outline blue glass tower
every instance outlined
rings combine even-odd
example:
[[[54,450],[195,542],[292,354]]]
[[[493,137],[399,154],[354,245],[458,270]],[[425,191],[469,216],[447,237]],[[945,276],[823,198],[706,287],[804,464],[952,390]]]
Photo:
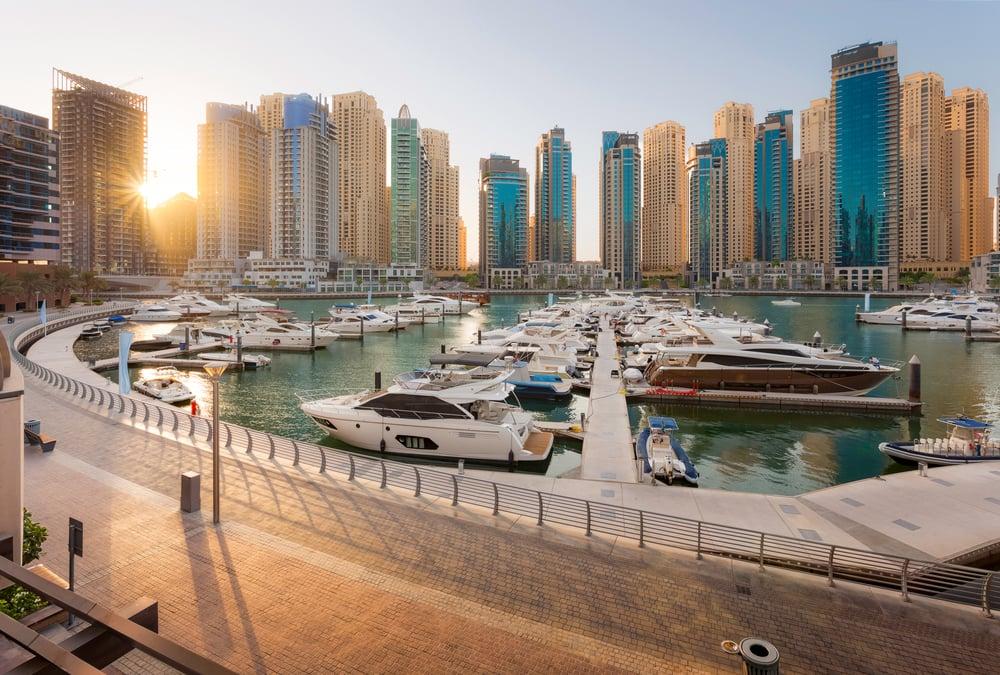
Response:
[[[769,113],[764,122],[756,127],[754,155],[754,259],[765,261],[783,261],[789,259],[791,247],[790,242],[793,194],[792,182],[793,132],[792,110],[783,110]]]
[[[536,148],[535,209],[535,224],[534,259],[563,263],[573,262],[575,251],[575,228],[573,206],[572,145],[566,140],[564,129],[554,128],[549,132],[543,134]]]
[[[606,131],[602,135],[601,188],[601,256],[602,266],[610,271],[619,286],[629,288],[641,286],[640,236],[641,190],[641,159],[638,134]]]
[[[724,266],[725,254],[729,247],[728,236],[728,148],[725,138],[718,138],[696,145],[693,163],[689,165],[690,225],[690,254],[693,284],[697,286],[712,285]]]
[[[831,118],[831,135],[833,198],[833,248],[836,267],[857,268],[847,276],[852,287],[861,287],[866,277],[873,283],[880,281],[884,288],[895,289],[898,276],[898,234],[900,211],[900,187],[899,129],[900,85],[897,66],[896,44],[877,42],[863,44],[841,50],[832,56]]]
[[[519,161],[503,155],[492,155],[480,160],[480,173],[481,177],[479,205],[480,251],[480,276],[483,283],[490,283],[495,268],[509,269],[522,267],[527,261],[528,205],[528,181],[527,170],[519,166]]]

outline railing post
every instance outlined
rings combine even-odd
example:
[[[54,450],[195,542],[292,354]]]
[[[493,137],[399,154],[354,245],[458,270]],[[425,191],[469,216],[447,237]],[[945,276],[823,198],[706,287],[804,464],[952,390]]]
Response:
[[[193,437],[195,433],[195,419],[194,415],[189,417],[190,426],[190,430],[188,435]],[[205,422],[209,425],[209,430],[211,430],[211,422]]]
[[[293,462],[293,466],[297,466],[299,463],[300,453],[299,448],[295,439],[292,439],[293,448],[294,454]]]
[[[171,431],[176,434],[178,430],[179,426],[179,417],[176,410],[171,409],[173,417],[173,423]]]
[[[384,460],[379,460],[381,469],[381,478],[380,489],[386,488],[387,482],[387,471],[386,466]]]
[[[538,500],[538,518],[537,525],[539,526],[543,525],[543,500],[541,492],[537,492]]]
[[[910,602],[908,590],[908,569],[910,561],[908,558],[904,560],[901,571],[901,586],[902,598],[904,602]]]
[[[992,618],[991,607],[991,600],[990,596],[992,580],[994,572],[988,572],[984,580],[983,586],[982,603],[982,607],[984,614],[987,618]]]
[[[321,462],[319,470],[320,473],[325,473],[326,469],[326,455],[325,451],[321,446],[320,450],[321,458]]]
[[[114,408],[115,396],[114,394],[109,392],[108,397],[109,398],[108,405],[108,410],[112,410]]]
[[[585,501],[586,511],[586,536],[592,536],[592,523],[591,504],[589,501]]]
[[[639,540],[638,547],[644,547],[644,512],[640,510],[639,513]]]
[[[356,469],[354,456],[349,454],[348,456],[350,465],[349,472],[348,480],[352,482],[355,478]]]
[[[135,399],[129,398],[129,401],[131,405],[132,409],[131,413],[130,418],[134,419],[137,414],[137,402]]]
[[[125,408],[125,399],[123,396],[119,395],[118,397],[119,401],[119,414],[124,414]]]
[[[149,406],[144,402],[143,401],[144,411],[144,416],[142,422],[144,425],[148,423],[150,412]]]
[[[268,458],[273,459],[275,455],[275,445],[273,436],[270,434],[268,434],[269,446],[269,453]]]
[[[831,588],[835,586],[834,579],[834,558],[836,546],[831,544],[828,559],[828,584]]]
[[[415,481],[415,490],[414,497],[419,497],[421,493],[421,477],[418,468],[414,465]]]
[[[494,500],[493,511],[493,515],[499,515],[499,493],[498,484],[494,482],[493,485]]]
[[[162,427],[164,421],[163,406],[155,406],[157,413],[158,418],[157,421],[157,427],[158,429]]]
[[[452,474],[453,489],[453,493],[452,506],[458,506],[458,483],[456,475]]]
[[[247,448],[246,450],[247,454],[252,453],[253,445],[252,434],[249,428],[246,428],[247,442]]]
[[[764,541],[765,535],[763,532],[760,534],[759,555],[759,568],[762,573],[764,570]]]
[[[702,536],[702,522],[698,520],[697,525],[696,555],[696,559],[701,560],[702,558],[701,548]]]
[[[231,447],[232,439],[231,428],[229,424],[225,424],[226,436],[226,440],[225,447]]]
[[[96,388],[92,387],[90,387],[90,391],[89,402],[93,403],[96,390]]]

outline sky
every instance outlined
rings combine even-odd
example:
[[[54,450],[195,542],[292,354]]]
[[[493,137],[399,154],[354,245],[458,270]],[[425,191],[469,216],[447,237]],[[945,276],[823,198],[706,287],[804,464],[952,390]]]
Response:
[[[1000,3],[988,0],[814,1],[590,2],[508,0],[501,3],[453,0],[359,2],[286,0],[282,2],[181,0],[169,2],[49,0],[45,3],[9,3],[2,11],[8,68],[0,69],[0,104],[51,116],[51,68],[56,67],[148,96],[150,200],[153,205],[182,190],[196,195],[197,130],[207,102],[255,103],[264,92],[307,93],[326,96],[361,89],[375,96],[388,122],[405,102],[422,126],[449,132],[452,163],[460,167],[460,211],[469,232],[469,258],[478,256],[478,159],[495,152],[518,158],[534,179],[534,148],[541,133],[558,124],[574,146],[574,171],[578,177],[578,258],[598,258],[598,171],[602,130],[639,131],[660,121],[675,120],[686,126],[688,145],[712,137],[712,113],[727,100],[752,103],[759,121],[768,110],[791,108],[796,112],[829,93],[830,53],[863,41],[898,41],[900,74],[929,70],[943,75],[947,90],[972,85],[1000,98]],[[1000,171],[1000,102],[991,120],[991,177]]]

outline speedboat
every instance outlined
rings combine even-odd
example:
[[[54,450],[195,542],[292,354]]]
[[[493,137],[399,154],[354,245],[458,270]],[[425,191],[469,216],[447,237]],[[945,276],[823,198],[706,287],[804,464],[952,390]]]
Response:
[[[98,326],[90,325],[84,328],[79,335],[79,339],[90,341],[98,339],[102,336],[103,332]]]
[[[182,317],[181,313],[177,311],[160,304],[151,304],[141,306],[134,311],[129,319],[134,322],[168,322],[179,321]]]
[[[242,363],[245,369],[254,369],[269,366],[271,362],[270,358],[266,356],[258,354],[248,354],[244,353],[242,356]],[[238,363],[237,355],[235,350],[224,352],[213,352],[200,354],[200,358],[205,360],[222,362],[234,364]]]
[[[788,299],[776,300],[771,301],[771,304],[775,306],[794,307],[801,306],[801,303],[797,301],[793,298],[786,298]]]
[[[226,316],[231,313],[228,306],[217,303],[200,294],[192,293],[178,295],[168,299],[165,303],[172,308],[182,312],[186,316],[194,317],[199,316],[205,317],[210,316],[215,317]]]
[[[705,332],[711,343],[696,342],[690,345],[664,347],[646,368],[645,379],[653,386],[674,386],[698,389],[764,391],[780,391],[858,396],[868,393],[900,370],[896,364],[885,364],[874,358],[866,362],[848,356],[837,350],[824,351],[822,347],[814,347],[793,343],[741,342],[720,334]]]
[[[179,373],[175,368],[167,366],[156,369],[153,375],[139,379],[133,386],[136,390],[158,400],[172,404],[183,403],[191,400],[196,397],[184,384],[179,378]]]
[[[692,485],[698,485],[699,474],[686,452],[673,434],[679,429],[676,421],[669,417],[648,417],[646,428],[641,431],[636,440],[636,457],[640,461],[643,475],[648,474],[652,483],[658,478],[668,484],[673,484],[675,479],[681,479]]]
[[[989,438],[991,424],[962,416],[941,418],[937,420],[950,427],[951,431],[946,438],[921,438],[909,441],[879,443],[878,449],[884,454],[903,464],[911,464],[924,463],[931,466],[962,464],[1000,460],[1000,441]]]
[[[305,402],[300,406],[303,412],[331,437],[353,446],[372,451],[430,459],[465,460],[484,463],[529,465],[543,468],[550,457],[553,435],[536,430],[531,414],[505,401],[514,389],[508,381],[512,372],[471,373],[434,370],[405,373],[396,377],[393,384],[386,389]]]
[[[357,335],[365,333],[388,332],[395,329],[395,323],[392,318],[384,317],[366,310],[361,310],[352,304],[348,305],[336,305],[329,309],[330,321],[323,326],[326,330],[340,334]]]

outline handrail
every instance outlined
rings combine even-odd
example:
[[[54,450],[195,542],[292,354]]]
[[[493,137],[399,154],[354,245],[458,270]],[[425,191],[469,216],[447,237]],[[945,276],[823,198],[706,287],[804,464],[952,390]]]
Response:
[[[837,579],[859,582],[897,590],[905,598],[918,595],[980,608],[987,617],[1000,603],[1000,591],[988,570],[846,547],[716,523],[543,492],[464,474],[460,475],[292,439],[221,421],[228,447],[250,454],[266,451],[268,459],[285,459],[300,467],[312,467],[319,473],[339,472],[351,480],[361,478],[379,482],[380,487],[412,490],[415,496],[428,495],[451,499],[454,506],[463,503],[531,518],[550,523],[576,527],[589,534],[596,532],[631,539],[644,545],[653,544],[694,552],[698,558],[708,555],[751,561],[766,567],[780,567],[826,576],[831,584]],[[122,417],[126,416],[153,429],[198,441],[211,439],[211,421],[178,409],[154,404],[159,414],[150,416],[150,404],[140,398],[128,397],[64,376],[34,362],[21,353],[21,346],[41,335],[41,326],[24,327],[12,337],[14,357],[27,372],[73,397],[85,406],[96,405]],[[49,323],[50,331],[93,318],[93,314],[80,314]]]

